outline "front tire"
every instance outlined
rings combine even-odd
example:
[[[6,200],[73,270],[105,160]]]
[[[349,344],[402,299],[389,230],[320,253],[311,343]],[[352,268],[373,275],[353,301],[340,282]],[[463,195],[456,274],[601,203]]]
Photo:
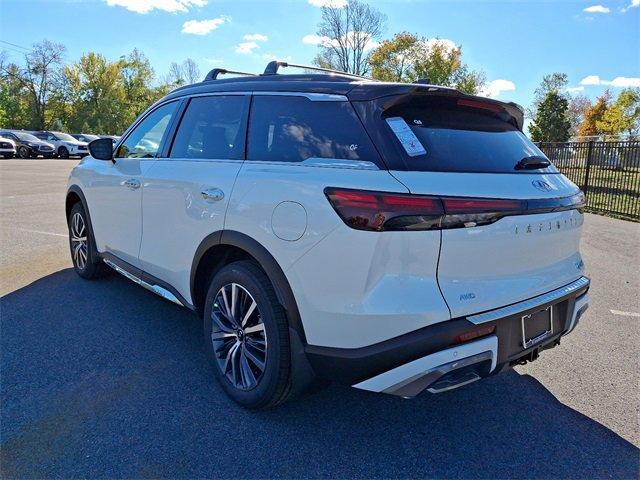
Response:
[[[18,156],[22,159],[26,159],[30,158],[30,152],[28,148],[24,146],[20,146],[18,150]]]
[[[72,208],[68,219],[69,241],[71,257],[73,263],[74,269],[79,276],[86,279],[91,279],[98,278],[104,275],[106,268],[100,259],[95,245],[95,241],[92,232],[89,227],[88,218],[82,205],[79,201]]]
[[[58,150],[58,157],[64,159],[68,159],[69,157],[69,152],[67,148],[65,147],[60,147]]]
[[[205,348],[216,377],[227,394],[241,406],[251,409],[263,409],[273,407],[289,398],[291,376],[290,345],[288,333],[288,323],[284,309],[279,303],[269,278],[255,263],[248,261],[238,261],[225,266],[212,279],[207,293],[204,312],[204,326]]]

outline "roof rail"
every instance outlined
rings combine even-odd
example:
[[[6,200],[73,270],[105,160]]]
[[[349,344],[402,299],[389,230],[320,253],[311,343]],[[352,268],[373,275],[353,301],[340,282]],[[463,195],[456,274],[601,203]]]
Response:
[[[208,73],[203,81],[209,81],[216,80],[218,75],[223,74],[233,74],[251,76],[255,76],[256,74],[244,72],[229,70],[222,68],[214,68]]]
[[[372,78],[359,75],[331,69],[323,68],[315,66],[311,66],[291,63],[279,61],[270,61],[264,71],[263,75],[273,75],[277,74],[279,68],[293,67],[316,71],[324,72],[338,75],[351,77],[369,80],[373,80]]]

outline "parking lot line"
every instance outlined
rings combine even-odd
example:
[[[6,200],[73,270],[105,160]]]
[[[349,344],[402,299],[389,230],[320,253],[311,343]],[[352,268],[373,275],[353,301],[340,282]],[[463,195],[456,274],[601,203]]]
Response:
[[[39,234],[55,236],[64,237],[68,237],[68,234],[63,234],[51,232],[42,231],[38,230],[25,229],[21,229],[19,230],[31,233],[35,233]]]
[[[610,310],[611,313],[615,315],[626,316],[636,317],[640,317],[640,313],[633,312],[629,312],[614,310]]]

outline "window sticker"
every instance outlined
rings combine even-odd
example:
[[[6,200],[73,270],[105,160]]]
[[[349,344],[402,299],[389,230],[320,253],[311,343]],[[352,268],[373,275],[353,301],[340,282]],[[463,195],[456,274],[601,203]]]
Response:
[[[404,148],[407,154],[412,157],[426,154],[427,153],[424,147],[405,121],[400,117],[391,117],[386,119],[386,121]]]

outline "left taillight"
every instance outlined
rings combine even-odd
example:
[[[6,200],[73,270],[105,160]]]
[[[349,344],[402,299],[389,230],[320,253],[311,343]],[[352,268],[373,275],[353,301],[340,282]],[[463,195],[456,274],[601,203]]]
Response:
[[[354,229],[376,231],[428,230],[439,228],[440,219],[444,213],[443,203],[439,198],[415,195],[365,191],[331,188],[326,188],[325,193],[334,209],[346,224]]]
[[[584,196],[581,192],[569,197],[530,200],[452,197],[441,197],[356,190],[328,187],[324,191],[331,204],[342,220],[349,226],[355,229],[373,231],[404,231],[444,229],[472,227],[490,224],[506,216],[550,212],[574,209],[581,209],[584,205]]]

